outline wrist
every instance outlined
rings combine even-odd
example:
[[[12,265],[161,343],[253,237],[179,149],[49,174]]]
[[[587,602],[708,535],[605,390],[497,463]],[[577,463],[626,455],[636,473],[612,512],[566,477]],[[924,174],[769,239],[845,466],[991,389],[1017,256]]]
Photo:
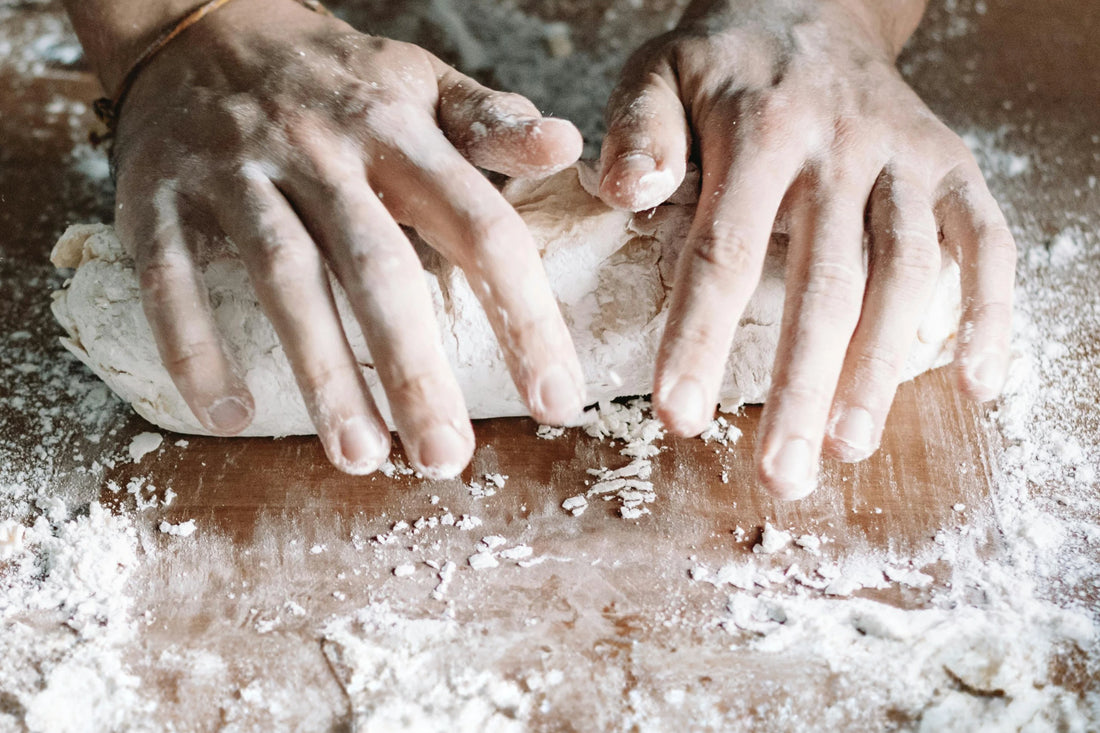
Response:
[[[776,17],[784,18],[790,24],[805,22],[809,19],[827,20],[844,24],[864,37],[893,61],[916,28],[927,4],[927,0],[893,0],[886,2],[879,0],[805,0],[777,4],[772,0],[692,0],[678,23],[680,28],[712,31],[735,26],[760,25],[762,30],[774,26]]]
[[[115,95],[128,71],[153,42],[182,18],[203,4],[204,0],[65,0],[65,6],[88,59],[108,95]]]
[[[916,29],[927,5],[927,0],[893,0],[889,3],[878,0],[830,0],[843,8],[860,24],[865,32],[882,43],[891,60],[895,60],[910,37]]]

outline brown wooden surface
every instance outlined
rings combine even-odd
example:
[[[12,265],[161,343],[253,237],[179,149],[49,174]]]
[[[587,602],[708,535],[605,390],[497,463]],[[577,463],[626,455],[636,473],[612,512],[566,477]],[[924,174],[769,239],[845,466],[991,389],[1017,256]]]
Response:
[[[826,462],[821,490],[798,504],[774,502],[757,489],[752,479],[752,453],[759,408],[748,408],[733,420],[746,434],[730,450],[696,440],[666,440],[654,474],[659,498],[652,514],[630,523],[614,516],[614,506],[596,501],[580,519],[566,516],[559,507],[564,498],[583,492],[586,468],[626,464],[616,448],[571,431],[556,441],[539,440],[529,419],[490,420],[476,424],[479,448],[466,480],[494,471],[510,476],[505,492],[475,502],[462,483],[344,476],[329,466],[318,443],[310,438],[221,440],[189,437],[185,449],[167,443],[138,466],[123,461],[103,474],[72,474],[72,465],[121,452],[134,434],[150,428],[138,418],[120,412],[99,444],[84,443],[74,432],[71,444],[81,459],[55,455],[57,475],[112,504],[120,499],[104,486],[139,475],[179,496],[157,519],[196,519],[203,531],[221,537],[222,576],[215,580],[210,561],[175,556],[158,603],[150,648],[245,621],[242,607],[228,605],[221,591],[243,581],[259,584],[277,577],[287,597],[308,596],[317,615],[348,610],[391,581],[377,568],[355,584],[334,578],[345,554],[334,553],[327,566],[291,565],[282,554],[290,541],[344,543],[357,532],[378,532],[397,519],[414,519],[432,511],[431,495],[456,513],[473,512],[486,521],[478,533],[522,536],[540,554],[568,554],[577,558],[619,558],[628,568],[650,562],[669,567],[668,575],[630,574],[612,563],[569,577],[501,574],[496,581],[465,578],[470,594],[457,612],[491,614],[506,618],[517,609],[583,605],[587,594],[609,625],[608,638],[628,639],[653,633],[653,590],[682,594],[685,613],[702,611],[714,602],[676,589],[693,557],[718,562],[736,548],[730,532],[739,526],[749,531],[741,547],[749,550],[765,521],[829,536],[838,554],[863,548],[913,553],[929,546],[938,530],[961,522],[955,503],[975,515],[990,516],[989,481],[999,439],[982,409],[960,400],[943,370],[901,387],[879,454],[856,467]],[[1005,1],[968,17],[978,28],[961,38],[947,34],[948,17],[937,3],[902,67],[936,111],[958,128],[995,129],[1005,121],[1031,120],[1029,130],[1013,126],[1007,142],[1061,164],[1057,177],[1027,177],[994,186],[1016,222],[1050,235],[1062,229],[1065,201],[1080,207],[1081,181],[1098,169],[1095,136],[1100,129],[1100,3]],[[47,312],[48,293],[56,284],[45,256],[67,222],[110,219],[109,191],[82,183],[68,156],[84,131],[45,113],[52,99],[91,101],[98,88],[85,71],[50,62],[33,73],[10,62],[0,69],[0,282],[0,336],[26,329],[39,349],[63,354],[55,342],[60,332]],[[41,440],[36,421],[6,403],[0,418],[10,460],[28,460]],[[256,644],[274,658],[310,641],[290,634],[279,641],[233,636],[223,628],[227,643]],[[8,33],[19,34],[39,16],[59,17],[56,4],[34,5],[5,21]],[[590,29],[595,21],[585,3],[546,3],[547,11]],[[297,673],[338,697],[317,658],[296,664]],[[916,590],[889,599],[907,606],[920,606],[925,596]],[[1095,429],[1094,411],[1081,407],[1082,429]],[[996,531],[979,540],[997,553]],[[344,602],[328,597],[339,587],[350,597]],[[1100,212],[1082,225],[1100,225]],[[1096,362],[1095,348],[1081,361]],[[657,584],[639,588],[638,577]],[[66,429],[63,408],[57,422]]]

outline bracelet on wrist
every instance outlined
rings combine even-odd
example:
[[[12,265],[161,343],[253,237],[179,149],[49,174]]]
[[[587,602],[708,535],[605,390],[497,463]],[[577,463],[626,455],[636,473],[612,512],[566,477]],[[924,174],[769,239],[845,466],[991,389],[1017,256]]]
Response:
[[[178,36],[208,15],[230,3],[233,0],[208,0],[174,23],[149,44],[124,76],[118,90],[113,97],[102,97],[94,101],[93,110],[97,118],[107,128],[105,132],[92,131],[89,136],[93,145],[97,146],[113,139],[117,128],[121,109],[129,92],[140,73],[156,55]],[[332,15],[318,0],[295,0],[312,11],[328,15]]]

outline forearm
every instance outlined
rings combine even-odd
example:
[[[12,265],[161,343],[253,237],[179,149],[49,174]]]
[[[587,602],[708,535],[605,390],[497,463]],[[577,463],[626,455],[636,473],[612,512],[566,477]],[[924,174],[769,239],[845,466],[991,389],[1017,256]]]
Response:
[[[114,94],[128,70],[149,44],[174,23],[202,4],[205,0],[64,0],[65,7],[90,63],[108,94]]]
[[[849,13],[863,26],[864,30],[880,40],[890,57],[895,59],[918,25],[929,0],[806,0],[816,4],[829,3]],[[760,0],[693,0],[686,10],[680,22],[682,26],[726,18],[733,18],[754,12],[754,4]],[[786,14],[800,15],[800,2],[764,0],[764,8]]]

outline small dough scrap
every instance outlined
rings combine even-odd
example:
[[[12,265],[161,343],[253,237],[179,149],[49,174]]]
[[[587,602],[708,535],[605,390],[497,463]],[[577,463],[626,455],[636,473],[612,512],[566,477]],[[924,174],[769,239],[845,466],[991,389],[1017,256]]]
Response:
[[[584,162],[544,179],[508,181],[502,192],[530,228],[578,351],[591,402],[651,392],[655,358],[666,318],[677,252],[682,248],[695,211],[699,177],[692,173],[668,203],[638,214],[611,209],[595,196],[595,170]],[[176,433],[207,434],[180,396],[161,363],[142,308],[133,264],[109,225],[72,225],[56,244],[51,259],[57,267],[76,269],[63,289],[54,294],[53,312],[67,334],[61,342],[149,422]],[[241,260],[232,249],[215,254],[201,265],[214,314],[230,353],[256,398],[255,419],[243,436],[280,436],[315,433],[277,335],[262,312]],[[473,418],[527,415],[527,409],[513,384],[490,325],[461,271],[422,251],[426,279],[438,317],[443,345]],[[743,315],[730,354],[720,395],[724,409],[763,401],[768,391],[784,303],[785,236],[773,236],[760,282]],[[947,257],[944,267],[905,368],[906,380],[950,360],[960,311],[959,268]],[[394,425],[367,346],[341,288],[333,285],[347,337],[389,426]]]
[[[128,452],[133,462],[136,463],[140,462],[144,456],[159,449],[163,442],[163,436],[157,433],[148,432],[144,432],[134,436],[128,447]]]

